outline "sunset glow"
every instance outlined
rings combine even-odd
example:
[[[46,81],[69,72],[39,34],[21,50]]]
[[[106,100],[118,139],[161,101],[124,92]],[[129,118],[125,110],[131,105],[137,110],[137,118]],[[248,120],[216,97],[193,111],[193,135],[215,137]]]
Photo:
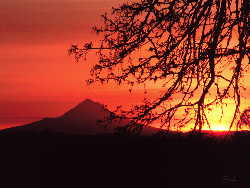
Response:
[[[122,187],[183,188],[250,187],[250,147],[250,16],[249,12],[250,0],[9,0],[0,0],[0,14],[1,18],[0,33],[0,96],[1,182],[2,188],[15,187],[35,188],[40,187],[56,188],[99,187],[118,188]]]
[[[229,126],[228,126],[224,124],[213,124],[215,125],[211,125],[211,129],[209,130],[214,131],[228,131],[229,130]]]
[[[15,126],[14,119],[38,117],[59,116],[68,109],[86,98],[90,98],[94,100],[107,105],[112,110],[118,105],[129,106],[140,103],[144,96],[144,85],[134,87],[132,93],[128,93],[128,86],[118,86],[113,83],[105,85],[99,85],[87,86],[85,82],[90,76],[89,72],[91,67],[97,60],[96,53],[89,54],[87,62],[74,63],[73,57],[69,57],[67,51],[70,45],[88,41],[97,41],[100,39],[91,30],[92,26],[101,24],[100,15],[121,3],[120,0],[101,1],[97,0],[83,0],[75,1],[65,0],[61,1],[57,0],[52,2],[39,0],[38,1],[24,0],[25,4],[17,1],[8,2],[4,1],[0,2],[2,9],[2,13],[5,18],[2,22],[3,27],[0,28],[2,39],[0,57],[1,55],[0,83],[1,87],[0,92],[0,105],[5,107],[0,109],[0,128],[5,124],[10,124],[4,119],[8,118],[13,120]],[[228,107],[224,107],[223,118],[221,119],[222,112],[219,106],[212,107],[211,110],[206,112],[212,128],[205,126],[203,130],[210,130],[223,131],[228,130],[229,126],[234,110],[233,101],[226,101]],[[162,87],[163,82],[154,83],[153,81],[147,84],[147,88],[149,93],[156,98],[163,94],[166,89]],[[248,74],[244,73],[245,78],[242,82],[246,85],[246,89],[241,93],[246,98],[242,100],[242,110],[250,105],[249,96],[250,91],[249,82],[250,78]],[[136,55],[139,57],[149,53],[142,50]],[[193,122],[182,130],[189,130],[194,125]],[[233,72],[230,70],[225,70],[225,78]],[[179,101],[178,95],[172,101]]]

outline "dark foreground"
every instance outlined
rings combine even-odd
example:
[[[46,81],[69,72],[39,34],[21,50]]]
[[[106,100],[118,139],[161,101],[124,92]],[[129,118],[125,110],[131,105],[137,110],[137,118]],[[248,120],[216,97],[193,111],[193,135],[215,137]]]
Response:
[[[158,187],[173,188],[192,187],[209,188],[218,187],[222,188],[226,187],[245,188],[250,187],[250,134],[240,134],[227,141],[223,140],[198,136],[170,136],[166,139],[153,137],[135,137],[113,136],[74,136],[44,133],[39,135],[19,133],[18,135],[13,134],[9,135],[0,135],[0,160],[1,164],[0,169],[1,187],[49,188],[112,187],[126,187],[130,188],[135,187],[150,187],[154,188]]]

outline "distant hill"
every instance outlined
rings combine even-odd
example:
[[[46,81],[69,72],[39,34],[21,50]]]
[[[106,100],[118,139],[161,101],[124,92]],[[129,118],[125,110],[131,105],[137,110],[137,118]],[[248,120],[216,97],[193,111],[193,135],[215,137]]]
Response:
[[[82,102],[59,117],[53,118],[45,118],[41,120],[25,125],[7,129],[0,131],[7,133],[26,132],[43,133],[41,132],[56,133],[54,132],[69,134],[93,135],[98,134],[110,134],[114,133],[114,128],[123,126],[130,121],[127,119],[120,121],[114,121],[109,125],[105,126],[105,124],[99,122],[104,120],[111,115],[112,112],[108,110],[105,106],[99,103],[93,101],[89,99],[87,99]],[[150,134],[158,131],[158,129],[151,128],[147,128],[143,131],[145,135],[146,134]]]

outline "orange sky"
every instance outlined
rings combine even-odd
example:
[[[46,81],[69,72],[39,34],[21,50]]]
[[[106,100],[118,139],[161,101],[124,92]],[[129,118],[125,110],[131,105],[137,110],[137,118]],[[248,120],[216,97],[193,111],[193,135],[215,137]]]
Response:
[[[122,2],[121,0],[24,0],[20,1],[16,0],[0,1],[0,17],[5,19],[1,19],[0,32],[1,39],[0,48],[0,61],[1,65],[0,72],[0,127],[7,123],[6,117],[13,120],[18,117],[35,117],[58,116],[79,102],[86,98],[90,98],[99,102],[112,105],[120,103],[122,97],[122,104],[138,102],[138,96],[129,94],[126,88],[115,88],[115,86],[86,86],[85,81],[89,76],[89,69],[96,59],[93,54],[88,57],[88,60],[77,64],[73,63],[73,58],[68,56],[67,51],[71,44],[76,44],[80,42],[87,42],[96,38],[95,34],[91,31],[91,27],[96,24],[100,23],[100,15],[106,11]],[[141,89],[140,93],[144,92]]]
[[[88,41],[96,38],[95,34],[91,31],[91,27],[100,21],[100,15],[106,11],[111,7],[116,5],[122,1],[116,0],[24,0],[21,1],[15,0],[9,1],[0,1],[0,15],[1,19],[0,32],[1,39],[0,48],[0,61],[1,65],[0,74],[0,127],[1,125],[1,118],[8,117],[23,117],[34,116],[39,117],[60,115],[68,108],[86,98],[91,98],[106,103],[116,103],[121,93],[120,91],[107,88],[107,86],[96,88],[86,86],[85,81],[89,75],[89,70],[91,63],[95,61],[94,55],[90,56],[88,61],[74,65],[72,57],[68,56],[67,51],[71,44]],[[113,101],[107,96],[113,96]]]

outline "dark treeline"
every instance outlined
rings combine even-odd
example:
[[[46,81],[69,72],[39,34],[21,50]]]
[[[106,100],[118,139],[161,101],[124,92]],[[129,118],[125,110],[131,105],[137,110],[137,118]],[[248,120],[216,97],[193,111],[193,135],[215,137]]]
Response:
[[[249,186],[248,180],[250,176],[248,172],[250,167],[249,160],[250,154],[248,140],[250,139],[248,133],[239,133],[226,140],[220,138],[193,135],[179,136],[174,134],[164,138],[156,137],[139,137],[117,136],[81,136],[57,134],[50,134],[46,133],[37,135],[26,133],[21,134],[3,135],[0,136],[1,144],[1,171],[2,183],[6,184],[6,187],[41,187],[45,188],[54,187],[140,187],[148,186],[153,187],[167,187],[171,188],[180,187],[237,187],[237,188]]]

